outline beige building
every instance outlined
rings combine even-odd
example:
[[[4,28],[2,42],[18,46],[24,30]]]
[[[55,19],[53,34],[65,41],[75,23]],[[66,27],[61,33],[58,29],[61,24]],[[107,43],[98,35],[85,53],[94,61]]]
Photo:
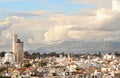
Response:
[[[24,44],[21,40],[16,37],[18,37],[16,33],[13,37],[13,52],[15,55],[15,62],[20,63],[24,62],[23,61],[24,55]]]

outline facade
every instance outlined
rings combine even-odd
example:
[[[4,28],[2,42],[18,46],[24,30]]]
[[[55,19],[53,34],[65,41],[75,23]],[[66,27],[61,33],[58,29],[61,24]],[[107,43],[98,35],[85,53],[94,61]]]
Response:
[[[23,62],[24,54],[24,44],[21,40],[16,37],[18,37],[16,33],[13,37],[13,52],[15,55],[15,62],[18,63],[22,63]]]

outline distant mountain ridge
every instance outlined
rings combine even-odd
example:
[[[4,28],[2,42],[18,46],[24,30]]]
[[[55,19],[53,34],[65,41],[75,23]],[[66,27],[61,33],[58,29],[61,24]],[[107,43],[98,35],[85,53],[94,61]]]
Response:
[[[43,53],[58,52],[56,53],[63,52],[70,52],[73,53],[71,52],[76,53],[95,53],[100,51],[103,52],[112,52],[119,51],[120,49],[120,42],[113,42],[109,41],[103,42],[92,42],[78,41],[65,41],[59,44],[46,45],[45,47],[39,47],[38,49],[34,50],[29,50],[29,52],[38,52]]]

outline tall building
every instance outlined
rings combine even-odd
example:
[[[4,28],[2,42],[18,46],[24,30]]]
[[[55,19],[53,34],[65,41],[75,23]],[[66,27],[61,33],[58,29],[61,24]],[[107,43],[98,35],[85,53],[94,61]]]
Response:
[[[25,60],[23,60],[24,56],[24,44],[21,40],[16,37],[18,37],[16,33],[13,37],[13,52],[15,55],[15,62],[20,63],[21,63]]]

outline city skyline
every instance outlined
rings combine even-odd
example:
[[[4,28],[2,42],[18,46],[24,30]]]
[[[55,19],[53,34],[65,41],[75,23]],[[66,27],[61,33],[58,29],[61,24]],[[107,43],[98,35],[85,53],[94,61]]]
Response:
[[[20,39],[22,39],[25,43],[25,50],[33,49],[33,50],[38,48],[40,47],[44,47],[52,45],[58,45],[63,43],[67,41],[72,42],[76,41],[76,44],[70,46],[72,47],[76,47],[79,43],[80,45],[80,41],[89,42],[97,42],[95,43],[102,42],[107,42],[105,41],[112,42],[120,42],[120,27],[119,29],[120,22],[119,24],[120,17],[119,12],[120,14],[120,9],[119,3],[120,5],[120,0],[111,0],[113,1],[107,0],[103,1],[99,0],[52,0],[15,0],[17,1],[11,0],[1,0],[0,3],[0,51],[12,51],[12,37],[15,33],[16,34],[20,35]],[[77,46],[79,49],[80,47]]]

